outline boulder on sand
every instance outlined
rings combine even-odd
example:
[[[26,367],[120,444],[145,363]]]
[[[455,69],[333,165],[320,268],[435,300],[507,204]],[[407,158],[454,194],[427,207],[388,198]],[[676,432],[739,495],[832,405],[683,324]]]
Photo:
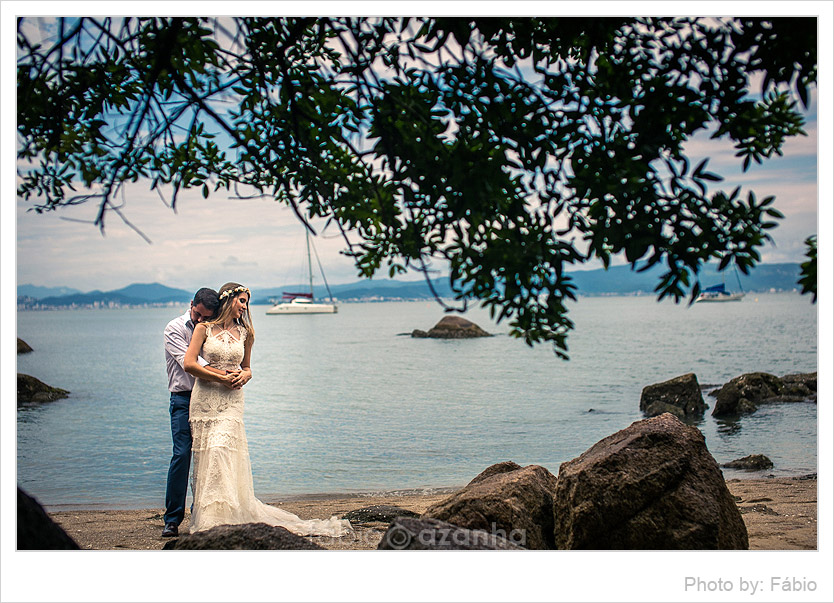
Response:
[[[162,548],[166,550],[325,550],[324,548],[301,536],[297,535],[282,527],[269,525],[264,523],[247,523],[249,524],[221,525],[207,530],[185,535],[170,541]]]
[[[555,542],[559,549],[646,549],[651,550],[748,549],[748,539],[745,524],[716,462],[707,449],[703,435],[698,429],[686,425],[671,414],[666,414],[636,422],[625,429],[603,439],[577,458],[561,465],[556,486],[555,503]]]
[[[350,511],[342,515],[342,519],[348,520],[352,524],[361,523],[382,522],[389,523],[399,517],[407,517],[414,518],[419,517],[419,514],[410,510],[391,505],[373,505]]]
[[[520,465],[512,461],[504,461],[492,465],[484,470],[469,482],[468,486],[478,483],[494,475],[505,473],[522,469]]]
[[[446,316],[427,332],[419,330],[412,331],[411,336],[418,338],[430,338],[457,339],[483,337],[487,337],[492,336],[474,323],[459,316]]]
[[[641,391],[640,408],[647,416],[656,416],[668,412],[682,419],[699,416],[703,414],[707,407],[704,402],[700,387],[694,373],[688,373],[664,382],[647,386]]]
[[[59,388],[52,387],[29,375],[17,373],[17,406],[35,403],[48,402],[62,398],[66,398],[69,392]]]
[[[458,492],[428,508],[421,517],[436,519],[472,530],[482,530],[490,534],[498,534],[527,549],[553,549],[555,545],[553,538],[554,523],[553,514],[553,495],[556,485],[556,477],[542,466],[532,465],[523,468],[512,462],[505,462],[488,468]]]
[[[80,548],[73,538],[67,534],[65,530],[50,518],[39,502],[18,487],[17,492],[17,550],[75,550]]]

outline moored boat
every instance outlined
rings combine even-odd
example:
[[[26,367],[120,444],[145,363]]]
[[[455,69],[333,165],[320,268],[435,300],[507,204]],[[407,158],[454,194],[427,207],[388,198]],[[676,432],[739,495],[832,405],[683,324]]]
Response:
[[[739,301],[745,296],[744,292],[736,292],[732,293],[727,291],[724,284],[720,284],[704,289],[695,300],[696,303],[701,302],[718,302]]]
[[[313,288],[311,254],[311,242],[309,236],[309,231],[305,231],[306,236],[307,266],[309,282],[309,292],[293,293],[283,292],[282,299],[265,312],[269,315],[294,314],[328,314],[337,312],[337,305],[332,301],[332,294],[328,303],[316,302],[313,293]],[[328,294],[330,293],[321,265],[319,264]]]
[[[281,302],[275,304],[274,306],[267,310],[266,314],[303,314],[326,313],[337,313],[337,305],[334,303],[320,303],[315,301],[311,294],[307,293],[285,293]]]

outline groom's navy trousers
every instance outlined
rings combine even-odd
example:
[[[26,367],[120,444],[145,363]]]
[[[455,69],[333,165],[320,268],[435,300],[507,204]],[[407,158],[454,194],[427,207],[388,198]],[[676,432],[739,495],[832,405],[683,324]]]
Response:
[[[178,525],[182,522],[184,517],[190,465],[192,440],[189,422],[189,410],[191,391],[184,392],[172,392],[170,398],[170,410],[173,445],[173,451],[168,474],[166,494],[166,511],[164,517],[165,524],[173,523]]]

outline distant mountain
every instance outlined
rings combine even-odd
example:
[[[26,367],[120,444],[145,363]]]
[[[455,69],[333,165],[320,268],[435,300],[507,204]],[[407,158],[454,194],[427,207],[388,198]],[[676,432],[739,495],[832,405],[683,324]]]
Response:
[[[50,287],[38,286],[30,284],[24,284],[17,287],[17,295],[21,297],[28,297],[38,299],[46,297],[60,296],[81,293],[80,290],[68,287]]]
[[[654,290],[666,268],[658,265],[644,272],[636,272],[628,266],[613,266],[608,269],[567,272],[577,289],[577,294],[587,296],[612,295],[654,295]],[[799,263],[761,264],[749,275],[737,274],[731,267],[722,274],[716,270],[716,265],[709,265],[703,269],[699,277],[703,288],[724,282],[729,290],[743,290],[748,292],[785,291],[796,290],[800,271]],[[333,295],[339,300],[386,299],[431,299],[433,295],[424,281],[396,281],[387,280],[367,280],[330,287]],[[266,304],[271,299],[280,298],[283,291],[306,291],[306,286],[298,285],[283,288],[253,291],[253,304]],[[431,280],[440,297],[453,297],[447,279],[440,278]],[[315,297],[321,299],[328,297],[325,288],[316,286],[314,290]]]
[[[361,281],[356,283],[340,286],[338,292],[334,287],[333,294],[340,299],[361,299],[370,297],[412,299],[433,299],[434,294],[425,280],[407,282],[387,281]],[[447,278],[438,278],[431,281],[435,291],[439,297],[447,298],[453,295]]]
[[[194,292],[172,288],[156,283],[134,284],[110,292],[94,291],[86,293],[75,292],[65,295],[54,295],[36,299],[34,293],[40,290],[60,290],[66,288],[51,288],[22,285],[18,288],[18,308],[49,307],[188,303]],[[614,266],[607,269],[568,272],[579,296],[652,294],[665,268],[656,266],[643,273],[635,272],[628,266]],[[715,265],[705,266],[699,277],[703,288],[724,282],[729,290],[743,290],[747,292],[790,291],[798,290],[797,281],[800,275],[800,266],[796,263],[761,264],[749,275],[738,274],[731,268],[722,274],[717,272]],[[434,296],[425,281],[397,281],[388,279],[376,280],[371,279],[331,287],[332,295],[339,300],[369,300],[430,299]],[[303,284],[279,288],[252,290],[252,304],[269,304],[271,299],[280,299],[284,291],[305,291]],[[432,284],[440,297],[448,298],[452,296],[447,278],[432,279]],[[318,299],[327,299],[327,292],[324,286],[315,286],[314,293]],[[21,290],[29,292],[27,296],[21,296]]]
[[[635,272],[628,266],[613,266],[607,269],[568,272],[580,295],[643,294],[653,294],[662,274],[668,270],[663,266],[655,266],[644,272]],[[729,268],[720,274],[713,264],[704,267],[698,278],[703,288],[724,282],[728,290],[737,290],[766,292],[771,290],[780,291],[791,291],[798,288],[797,283],[800,276],[800,265],[792,262],[782,264],[760,264],[748,276]]]
[[[351,283],[331,286],[330,290],[335,298],[342,300],[356,300],[376,298],[381,299],[429,299],[434,298],[425,280],[409,281],[397,281],[389,279],[370,279]],[[289,285],[284,287],[252,290],[252,304],[266,304],[275,299],[280,299],[284,292],[307,292],[309,286],[301,285]],[[447,278],[432,279],[433,285],[441,297],[448,297],[452,295]],[[326,288],[322,285],[315,285],[314,290],[314,296],[318,299],[326,299],[328,296]]]
[[[104,292],[96,290],[86,293],[80,293],[62,296],[56,296],[43,298],[37,301],[37,305],[46,306],[63,307],[77,305],[77,306],[119,304],[120,305],[141,305],[149,302],[136,298],[131,298],[110,292]]]
[[[33,302],[24,300],[19,296],[18,304],[25,307],[36,306],[63,307],[75,306],[118,305],[138,305],[180,303],[186,303],[192,299],[193,293],[184,290],[171,288],[157,283],[149,284],[133,284],[118,290],[104,292],[96,290],[85,293],[77,292],[65,295],[54,295],[40,298]]]
[[[132,284],[121,289],[109,292],[110,294],[121,295],[129,298],[146,300],[149,303],[184,302],[191,301],[194,293],[185,290],[172,288],[156,283],[148,284]]]

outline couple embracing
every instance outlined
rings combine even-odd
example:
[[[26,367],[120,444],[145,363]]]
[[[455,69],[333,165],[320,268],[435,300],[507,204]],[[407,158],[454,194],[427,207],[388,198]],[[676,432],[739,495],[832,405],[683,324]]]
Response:
[[[193,502],[190,521],[190,533],[226,524],[264,523],[283,527],[300,535],[340,536],[351,530],[349,522],[332,517],[328,520],[303,520],[291,513],[263,503],[255,497],[247,442],[243,423],[244,401],[243,388],[252,377],[250,364],[254,333],[249,307],[250,291],[239,283],[227,283],[217,292],[204,287],[197,292],[187,312],[168,323],[164,331],[165,351],[169,382],[173,454],[168,472],[163,537],[178,536],[178,527],[184,518],[190,465]]]

